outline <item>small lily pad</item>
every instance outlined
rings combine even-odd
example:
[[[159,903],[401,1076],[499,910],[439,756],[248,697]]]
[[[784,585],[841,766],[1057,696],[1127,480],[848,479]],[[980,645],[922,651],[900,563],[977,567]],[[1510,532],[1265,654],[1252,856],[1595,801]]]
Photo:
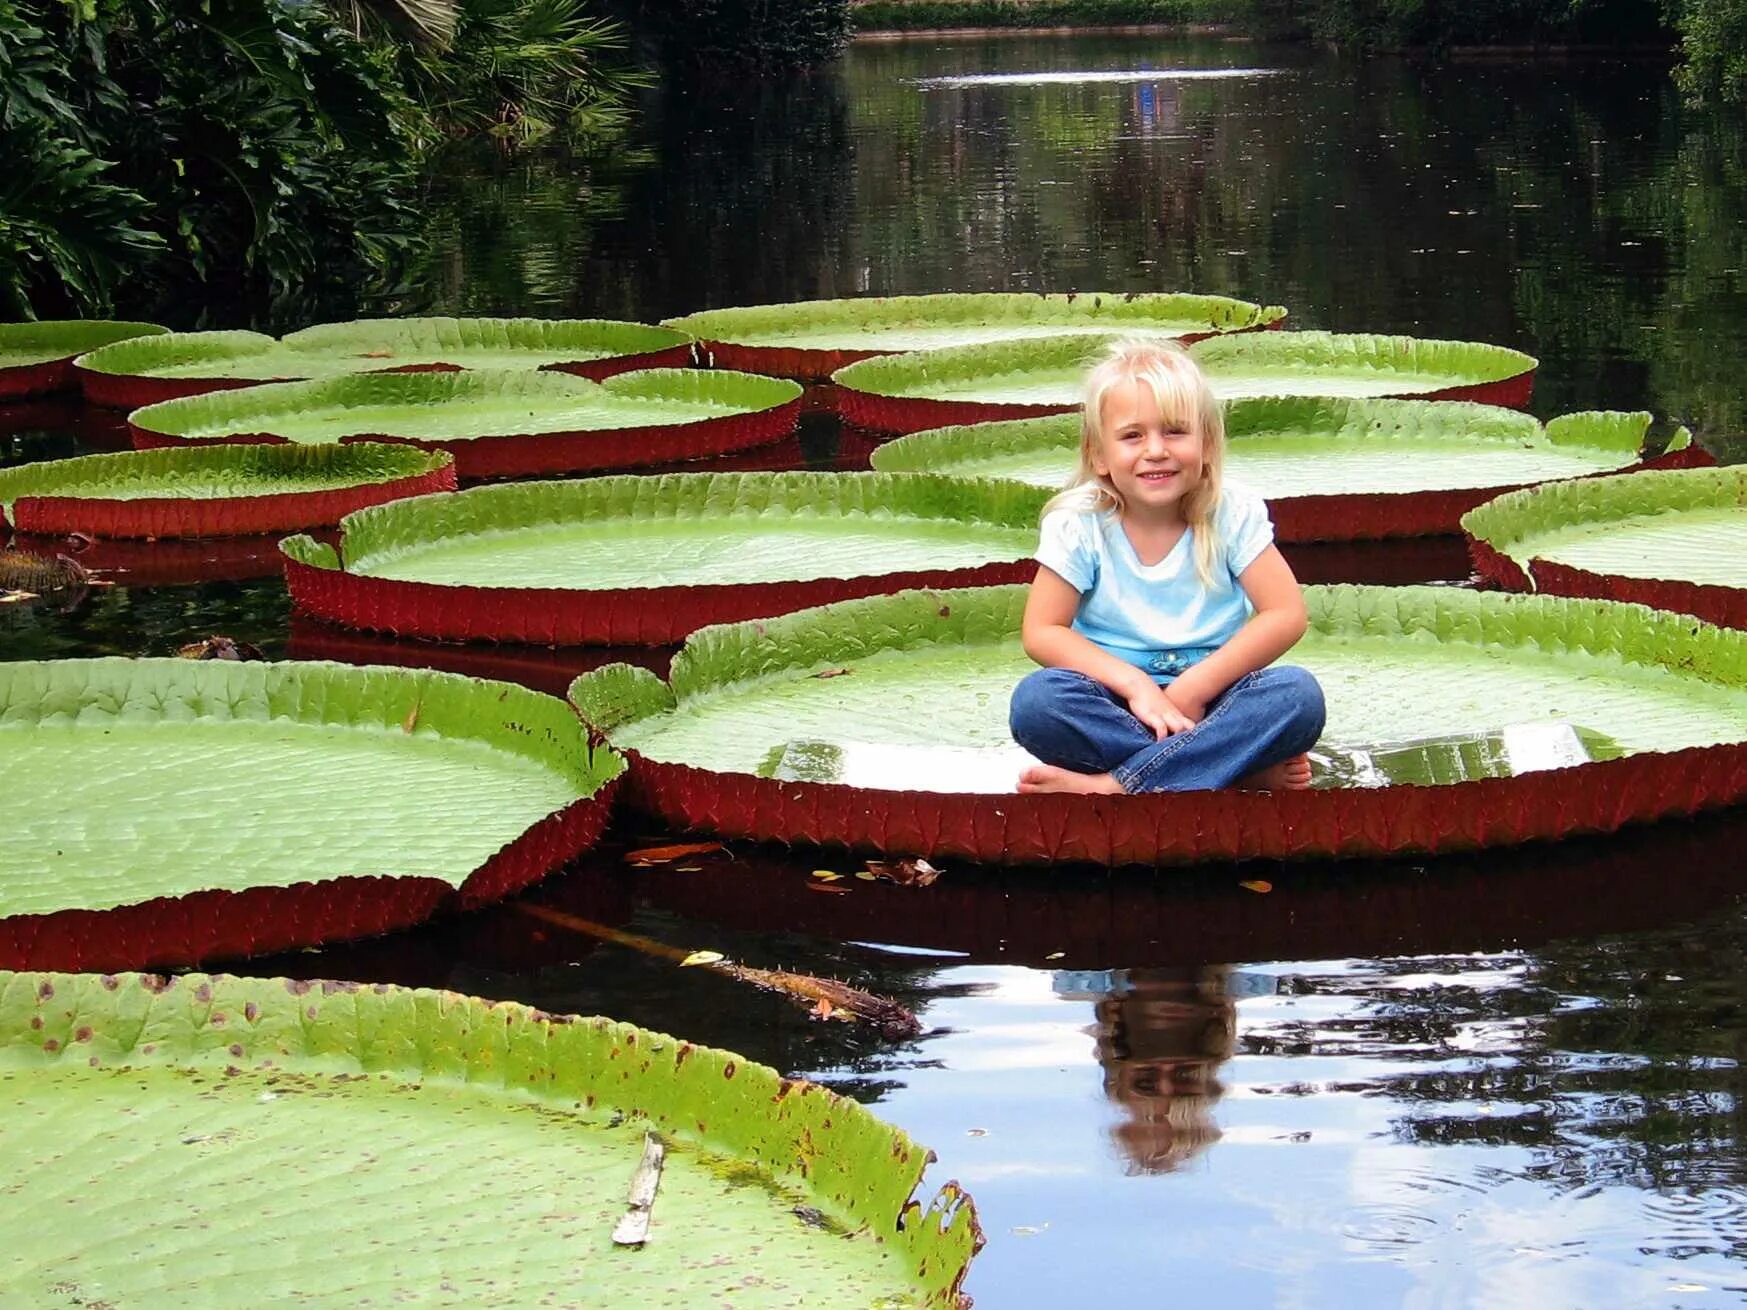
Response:
[[[594,381],[562,374],[491,370],[360,375],[188,397],[143,407],[128,416],[134,442],[139,448],[219,442],[263,442],[317,445],[384,440],[405,442],[452,454],[461,478],[518,476],[656,465],[772,443],[795,429],[801,389],[792,382],[723,371],[648,369]]]
[[[0,929],[0,967],[49,961],[114,968],[129,960],[165,964],[280,949],[404,926],[446,908],[480,904],[526,886],[592,844],[605,820],[605,790],[621,767],[610,751],[591,750],[564,702],[517,687],[422,671],[299,663],[98,659],[0,663]]]
[[[1528,403],[1537,360],[1516,350],[1478,343],[1377,335],[1316,332],[1259,332],[1211,337],[1188,347],[1220,398],[1230,400],[1275,396],[1386,397],[1464,400],[1518,406]],[[908,433],[939,426],[1066,413],[1078,407],[1083,376],[1113,338],[1079,335],[960,347],[866,360],[836,372],[840,408],[847,421],[874,431]]]
[[[88,401],[125,410],[177,397],[272,382],[374,372],[492,368],[557,370],[599,379],[624,371],[659,366],[683,366],[691,362],[691,337],[671,329],[611,320],[414,317],[317,325],[278,339],[251,331],[169,333],[151,342],[129,342],[88,351],[73,365]]]
[[[1225,406],[1227,475],[1265,497],[1281,542],[1344,540],[1455,533],[1462,513],[1506,490],[1543,481],[1617,472],[1635,466],[1651,422],[1650,414],[1598,412],[1568,415],[1548,425],[1513,409],[1451,401],[1295,397],[1231,400]],[[1074,471],[1081,436],[1079,415],[1073,414],[944,428],[900,437],[871,452],[875,469],[1012,480],[1057,490]],[[1692,452],[1682,449],[1657,460],[1690,461]]]
[[[697,336],[716,365],[812,381],[827,380],[835,370],[864,358],[894,353],[1079,332],[1147,331],[1188,341],[1219,333],[1279,326],[1286,311],[1220,296],[1167,293],[1150,294],[1086,292],[1055,295],[1007,293],[941,294],[823,300],[709,310],[666,321],[665,325]]]
[[[393,499],[455,489],[454,461],[448,454],[373,443],[341,447],[231,446],[124,452],[41,462],[0,469],[0,528],[9,519],[15,530],[25,534],[159,539],[276,533],[333,525],[351,511]]]
[[[108,344],[166,333],[165,327],[150,323],[112,320],[49,320],[0,324],[0,401],[9,401],[69,389],[76,385],[72,364],[74,357]]]
[[[927,585],[1010,581],[1030,576],[1042,493],[1026,487],[915,475],[802,473],[798,472],[615,477],[486,487],[369,510],[345,519],[339,551],[305,537],[285,541],[288,586],[298,610],[346,626],[451,640],[479,639],[547,643],[659,644],[676,641],[706,623],[779,614],[836,599]],[[843,665],[818,672],[822,680],[854,681]]]
[[[1747,466],[1643,473],[1632,477],[1553,485],[1505,495],[1469,513],[1462,520],[1478,570],[1501,586],[1531,587],[1548,593],[1631,601],[1688,613],[1728,627],[1747,628]]]

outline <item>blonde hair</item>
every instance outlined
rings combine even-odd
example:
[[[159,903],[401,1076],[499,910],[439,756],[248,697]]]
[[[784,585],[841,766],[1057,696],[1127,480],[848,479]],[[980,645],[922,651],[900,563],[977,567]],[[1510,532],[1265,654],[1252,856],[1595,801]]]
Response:
[[[1103,442],[1103,403],[1110,390],[1127,381],[1147,386],[1165,419],[1192,423],[1202,436],[1202,479],[1183,494],[1180,507],[1193,536],[1196,569],[1203,585],[1212,586],[1220,561],[1220,544],[1211,526],[1220,502],[1225,441],[1223,411],[1201,370],[1183,347],[1172,339],[1126,338],[1113,342],[1103,357],[1089,370],[1083,385],[1078,466],[1063,490],[1046,502],[1044,514],[1068,506],[1123,513],[1126,503],[1107,477],[1097,474],[1094,459]]]

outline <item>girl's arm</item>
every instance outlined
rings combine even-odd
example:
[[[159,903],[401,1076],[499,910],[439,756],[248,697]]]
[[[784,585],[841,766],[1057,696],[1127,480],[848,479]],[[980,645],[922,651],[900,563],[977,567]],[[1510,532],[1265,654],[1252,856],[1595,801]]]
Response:
[[[1071,627],[1080,602],[1080,592],[1047,566],[1040,566],[1030,589],[1022,622],[1022,641],[1025,653],[1042,666],[1072,669],[1093,678],[1126,700],[1131,713],[1161,738],[1193,727],[1194,720],[1165,696],[1164,691],[1145,671],[1102,650]]]
[[[1240,678],[1273,662],[1294,645],[1308,629],[1308,614],[1297,580],[1276,546],[1270,545],[1243,571],[1238,580],[1255,611],[1246,624],[1219,649],[1180,675],[1164,691],[1180,712],[1196,723],[1204,717],[1208,704]]]

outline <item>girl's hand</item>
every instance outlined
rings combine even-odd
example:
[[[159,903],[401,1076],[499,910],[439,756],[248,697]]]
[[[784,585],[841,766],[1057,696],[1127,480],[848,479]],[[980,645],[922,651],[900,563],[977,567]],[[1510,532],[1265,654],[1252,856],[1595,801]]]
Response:
[[[1166,694],[1164,690],[1148,679],[1144,687],[1137,687],[1127,699],[1128,709],[1139,721],[1155,733],[1160,740],[1172,735],[1187,731],[1195,725],[1195,720],[1186,715]]]
[[[1180,677],[1167,687],[1162,689],[1166,698],[1177,711],[1193,723],[1198,723],[1206,716],[1208,699],[1197,695],[1191,688],[1185,685],[1186,678]]]

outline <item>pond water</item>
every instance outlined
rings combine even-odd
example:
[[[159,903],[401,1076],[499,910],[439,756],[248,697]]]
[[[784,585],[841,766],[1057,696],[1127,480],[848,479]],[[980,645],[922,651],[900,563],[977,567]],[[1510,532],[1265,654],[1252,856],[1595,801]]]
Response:
[[[428,984],[626,1019],[739,1051],[860,1098],[937,1150],[934,1181],[956,1176],[974,1193],[989,1239],[967,1286],[984,1308],[1097,1305],[1180,1291],[1217,1306],[1732,1306],[1747,1292],[1746,921],[1738,871],[1747,815],[1737,814],[1543,849],[1389,866],[1011,873],[953,865],[927,890],[845,879],[822,892],[811,871],[860,867],[841,854],[700,856],[697,871],[626,868],[618,851],[666,835],[628,819],[610,846],[535,896],[574,915],[748,963],[838,976],[911,1005],[925,1034],[895,1045],[698,970],[680,970],[508,907],[376,942],[245,963],[243,969]],[[446,167],[430,187],[435,251],[407,310],[659,317],[736,303],[933,290],[1194,290],[1286,304],[1294,326],[1473,338],[1526,349],[1543,359],[1534,412],[1640,407],[1689,420],[1726,457],[1747,446],[1747,121],[1683,109],[1656,64],[1476,62],[1436,69],[1211,40],[1007,37],[858,44],[837,69],[795,83],[653,94],[629,145],[612,156]],[[67,613],[41,604],[0,609],[0,655],[165,654],[180,642],[221,631],[275,653],[461,667],[556,689],[597,656],[526,649],[468,654],[350,636],[291,619],[277,580],[104,588]],[[114,421],[67,405],[11,415],[0,463],[116,446]],[[858,467],[866,451],[817,416],[772,462]],[[1414,576],[1461,577],[1460,551],[1391,550]],[[164,550],[145,563],[167,584],[211,563]],[[217,570],[268,573],[271,556]]]

